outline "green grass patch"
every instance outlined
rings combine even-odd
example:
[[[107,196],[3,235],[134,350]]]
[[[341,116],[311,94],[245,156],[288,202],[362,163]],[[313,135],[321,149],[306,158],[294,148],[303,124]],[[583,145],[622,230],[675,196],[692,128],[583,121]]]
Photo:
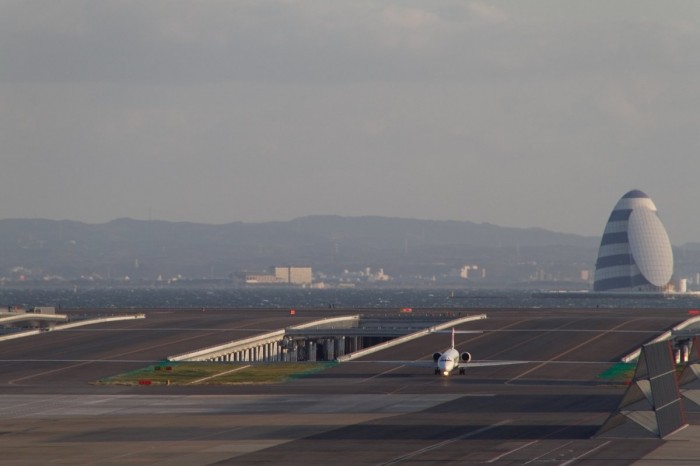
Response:
[[[254,363],[250,365],[243,363],[187,362],[165,362],[163,363],[101,379],[92,383],[96,385],[216,385],[243,384],[272,384],[300,378],[314,374],[337,364],[336,362],[275,363]]]
[[[625,363],[621,362],[612,366],[602,373],[597,376],[598,378],[614,382],[630,383],[634,377],[637,365],[637,361],[630,363]],[[685,367],[685,364],[675,364],[675,370],[678,378]]]
[[[602,373],[597,377],[606,380],[613,381],[626,382],[632,380],[636,367],[636,363],[625,363],[621,362],[612,366]]]

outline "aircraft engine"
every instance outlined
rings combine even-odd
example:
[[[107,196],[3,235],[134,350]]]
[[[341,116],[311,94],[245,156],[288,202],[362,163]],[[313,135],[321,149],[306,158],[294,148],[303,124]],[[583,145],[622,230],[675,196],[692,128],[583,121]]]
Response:
[[[434,362],[437,362],[441,356],[442,354],[438,352],[436,352],[433,354],[433,358]]]
[[[469,362],[472,358],[470,353],[468,352],[465,352],[461,353],[460,357],[463,362]]]

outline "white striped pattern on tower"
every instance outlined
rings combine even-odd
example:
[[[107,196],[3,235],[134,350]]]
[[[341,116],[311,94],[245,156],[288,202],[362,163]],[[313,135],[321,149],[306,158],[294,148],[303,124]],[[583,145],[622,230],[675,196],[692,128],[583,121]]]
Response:
[[[670,289],[673,272],[673,255],[671,245],[665,229],[658,216],[656,207],[650,198],[642,191],[632,190],[625,194],[615,206],[606,224],[600,246],[595,270],[594,291],[666,291]]]

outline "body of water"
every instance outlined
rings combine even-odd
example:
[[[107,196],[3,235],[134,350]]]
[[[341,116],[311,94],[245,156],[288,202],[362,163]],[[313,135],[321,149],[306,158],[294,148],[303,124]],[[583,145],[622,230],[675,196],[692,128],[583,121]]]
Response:
[[[369,290],[351,289],[304,289],[282,288],[218,289],[176,289],[113,288],[108,289],[0,289],[0,306],[54,306],[58,308],[217,308],[350,308],[388,308],[441,309],[536,308],[594,308],[598,307],[637,308],[667,308],[700,309],[700,296],[641,297],[592,297],[543,296],[524,291],[499,291],[495,290],[460,292],[447,289],[416,290],[376,289]]]

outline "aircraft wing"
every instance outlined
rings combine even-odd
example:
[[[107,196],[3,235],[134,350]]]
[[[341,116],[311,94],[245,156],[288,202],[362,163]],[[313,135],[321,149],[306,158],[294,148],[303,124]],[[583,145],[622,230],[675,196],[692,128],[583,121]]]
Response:
[[[502,360],[504,361],[496,360],[484,360],[482,361],[478,361],[462,362],[458,364],[458,368],[476,367],[499,366],[503,365],[524,364],[532,362],[533,361],[514,361]]]
[[[415,360],[411,361],[403,360],[369,360],[365,361],[361,360],[355,360],[353,361],[347,361],[343,362],[364,363],[370,363],[389,364],[399,366],[404,366],[428,368],[436,368],[436,363],[431,360]],[[463,363],[459,363],[457,367],[478,367],[495,366],[530,363],[531,361],[484,360],[483,360],[481,361],[474,361]]]
[[[412,361],[402,360],[354,360],[352,361],[344,361],[343,363],[349,362],[356,363],[374,363],[391,365],[400,366],[406,366],[428,368],[432,368],[436,367],[436,363],[431,360],[416,360]]]

